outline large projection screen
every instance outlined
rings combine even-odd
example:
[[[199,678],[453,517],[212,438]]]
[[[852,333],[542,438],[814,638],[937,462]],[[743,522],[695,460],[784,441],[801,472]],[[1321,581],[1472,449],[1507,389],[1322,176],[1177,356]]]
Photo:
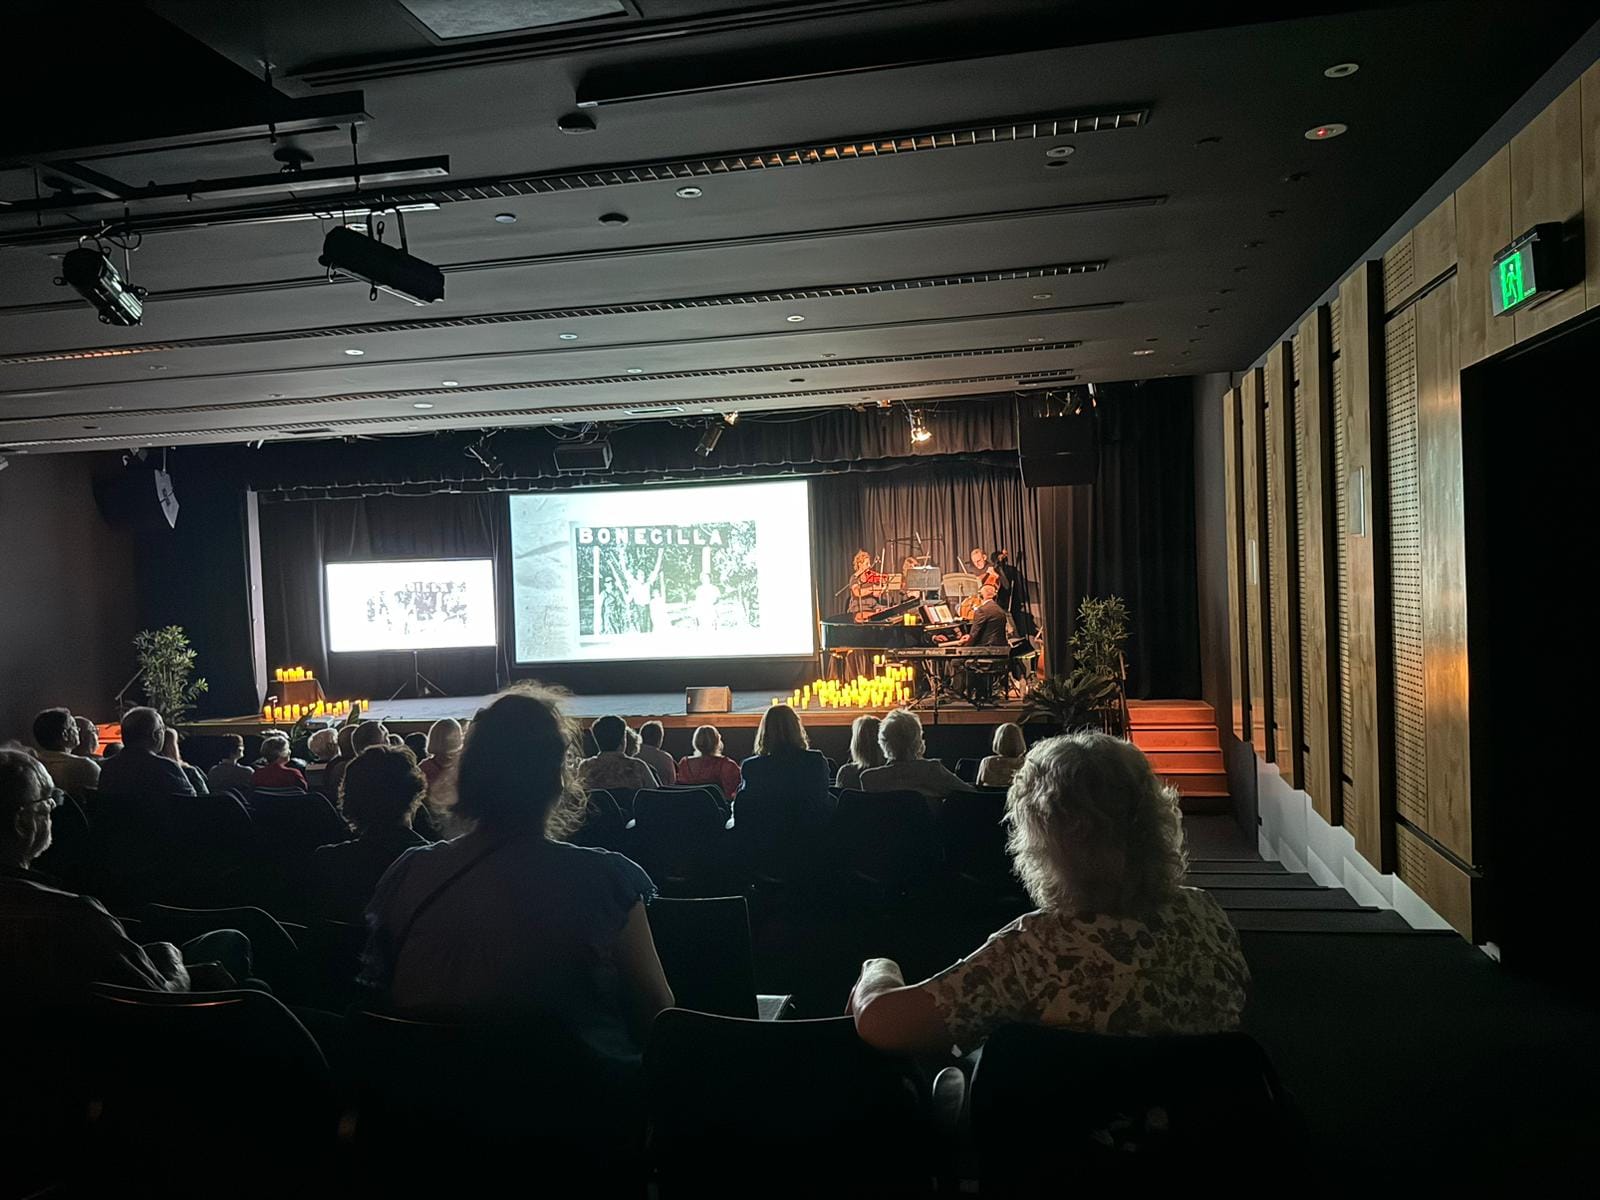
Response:
[[[520,663],[620,660],[807,656],[815,651],[809,536],[809,484],[788,480],[720,485],[673,486],[511,496],[509,501],[516,659]]]
[[[468,558],[325,563],[325,610],[327,614],[328,647],[331,652],[409,651],[494,646],[497,641],[493,560],[486,558]]]

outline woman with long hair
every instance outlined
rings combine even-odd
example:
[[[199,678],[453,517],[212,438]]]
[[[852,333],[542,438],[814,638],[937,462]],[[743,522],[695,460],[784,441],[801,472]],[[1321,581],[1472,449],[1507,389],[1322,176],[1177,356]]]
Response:
[[[851,725],[850,760],[839,767],[834,786],[843,789],[857,789],[861,787],[860,778],[863,771],[884,765],[886,760],[879,742],[880,719],[876,716],[865,715],[855,718]]]
[[[827,759],[821,752],[810,748],[807,735],[798,712],[790,705],[774,705],[765,712],[758,727],[753,755],[740,764],[742,781],[737,800],[742,804],[759,802],[787,807],[803,824],[820,824],[832,813],[833,801],[830,793]]]

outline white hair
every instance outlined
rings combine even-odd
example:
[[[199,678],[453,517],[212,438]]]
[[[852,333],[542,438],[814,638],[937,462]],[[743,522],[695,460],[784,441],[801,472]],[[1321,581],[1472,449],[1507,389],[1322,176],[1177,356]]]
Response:
[[[915,713],[903,708],[898,708],[889,712],[881,721],[878,733],[879,743],[889,762],[908,761],[920,758],[924,745],[923,730],[919,719]]]
[[[288,757],[289,745],[287,738],[280,736],[269,736],[261,744],[261,755],[269,764],[280,761]]]

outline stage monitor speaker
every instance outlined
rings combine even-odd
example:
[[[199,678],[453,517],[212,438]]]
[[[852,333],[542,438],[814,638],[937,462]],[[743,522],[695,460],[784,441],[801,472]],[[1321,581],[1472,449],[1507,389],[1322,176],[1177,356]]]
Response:
[[[553,453],[556,470],[560,474],[577,474],[606,471],[610,469],[612,458],[612,447],[607,440],[581,444],[563,444],[555,447]]]
[[[685,697],[685,714],[710,713],[728,714],[732,712],[732,692],[730,687],[724,686],[687,687]]]
[[[1093,484],[1097,480],[1099,465],[1099,420],[1093,413],[1056,416],[1040,416],[1019,412],[1017,419],[1019,456],[1023,484],[1030,487]]]

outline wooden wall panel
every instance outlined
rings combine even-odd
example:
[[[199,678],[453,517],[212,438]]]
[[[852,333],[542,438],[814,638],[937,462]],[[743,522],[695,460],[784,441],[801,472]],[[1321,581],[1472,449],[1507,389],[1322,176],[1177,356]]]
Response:
[[[1396,830],[1397,867],[1396,872],[1401,880],[1462,935],[1470,940],[1476,937],[1475,903],[1476,880],[1411,831],[1402,826]]]
[[[1302,542],[1301,548],[1300,633],[1302,648],[1304,741],[1306,746],[1304,786],[1317,813],[1332,825],[1342,821],[1342,792],[1340,774],[1337,557],[1333,547],[1343,536],[1334,499],[1331,330],[1329,307],[1321,306],[1305,319],[1298,332],[1299,362],[1296,411],[1297,433],[1298,501]]]
[[[1584,230],[1585,254],[1586,304],[1588,308],[1600,307],[1600,61],[1585,72],[1580,81],[1580,101],[1582,113],[1582,156],[1583,162],[1585,226]]]
[[[1417,443],[1421,527],[1420,560],[1423,607],[1423,685],[1426,705],[1425,752],[1428,811],[1427,832],[1445,848],[1469,864],[1476,861],[1470,786],[1464,471],[1459,373],[1456,350],[1456,288],[1453,280],[1423,297],[1416,306]]]
[[[1388,596],[1387,500],[1385,482],[1380,263],[1365,263],[1340,285],[1343,329],[1341,355],[1347,506],[1346,542],[1349,583],[1348,649],[1351,735],[1345,745],[1345,760],[1355,804],[1344,813],[1358,852],[1382,872],[1393,870],[1392,799],[1389,785],[1392,743],[1388,688],[1389,664],[1388,605],[1378,600]]]
[[[1413,231],[1413,270],[1419,288],[1433,282],[1457,263],[1455,200],[1453,194],[1421,220]]]
[[[1490,304],[1490,270],[1494,255],[1513,238],[1511,213],[1510,146],[1502,148],[1455,192],[1456,233],[1458,253],[1458,289],[1459,353],[1463,368],[1509,348],[1515,341],[1514,318],[1494,318]]]
[[[1295,787],[1303,786],[1303,766],[1299,647],[1297,514],[1295,510],[1295,473],[1292,400],[1293,376],[1291,343],[1281,341],[1268,352],[1263,378],[1267,446],[1270,586],[1270,604],[1274,759],[1283,777]]]
[[[1237,738],[1248,741],[1251,737],[1248,698],[1249,675],[1246,658],[1246,638],[1243,542],[1243,513],[1240,404],[1238,390],[1230,389],[1223,397],[1223,427],[1225,482],[1225,517],[1227,525],[1227,575],[1229,626],[1229,668],[1233,733]]]
[[[1384,333],[1384,398],[1389,522],[1389,595],[1379,595],[1379,604],[1389,604],[1392,672],[1388,701],[1392,706],[1394,729],[1394,791],[1396,812],[1419,828],[1428,829],[1428,799],[1426,753],[1426,702],[1424,692],[1422,537],[1418,437],[1418,386],[1416,360],[1416,308],[1408,307],[1386,323]]]
[[[1510,142],[1511,210],[1512,237],[1540,222],[1557,221],[1574,230],[1581,229],[1583,218],[1583,166],[1580,85],[1575,82]],[[1519,343],[1585,310],[1585,289],[1578,286],[1501,321],[1514,320],[1516,339]]]
[[[1263,386],[1259,368],[1245,373],[1241,388],[1243,490],[1247,660],[1251,717],[1252,744],[1264,758],[1272,762],[1274,749],[1271,721],[1270,583],[1268,563],[1266,467]]]

